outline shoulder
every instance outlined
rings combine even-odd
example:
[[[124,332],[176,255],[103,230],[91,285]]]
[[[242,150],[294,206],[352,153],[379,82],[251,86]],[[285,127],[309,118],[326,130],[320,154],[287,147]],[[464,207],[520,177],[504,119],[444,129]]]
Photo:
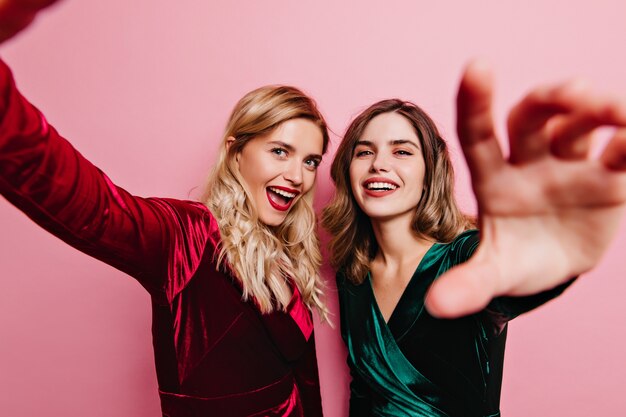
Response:
[[[456,237],[448,245],[450,253],[461,262],[465,261],[471,257],[477,248],[480,242],[480,235],[478,229],[471,229],[463,232]]]
[[[169,198],[152,197],[147,199],[156,208],[164,213],[165,217],[169,218],[173,225],[184,234],[192,238],[197,238],[203,235],[216,243],[219,241],[219,229],[217,220],[213,214],[206,205],[198,201],[184,200]]]
[[[176,198],[149,197],[149,200],[162,205],[170,207],[177,212],[186,214],[190,216],[210,217],[214,219],[213,215],[205,204],[197,201],[174,199]]]
[[[367,276],[364,281],[359,284],[353,282],[347,277],[345,273],[341,272],[337,272],[336,277],[336,282],[338,294],[340,301],[348,297],[355,296],[362,291],[365,286],[365,283],[368,278]]]
[[[473,254],[479,245],[479,231],[475,229],[463,231],[452,240],[446,243],[436,243],[427,254],[430,263],[442,265],[449,268],[467,261]]]
[[[351,284],[350,283],[346,276],[343,272],[337,272],[335,278],[338,291],[342,291],[345,290],[346,286]]]
[[[186,218],[201,219],[207,219],[211,221],[215,220],[214,216],[209,210],[207,206],[200,202],[188,200],[183,200],[172,198],[154,197],[150,197],[145,199],[156,207],[169,211],[174,215],[181,216]]]
[[[480,235],[478,229],[469,229],[457,235],[451,243],[455,248],[463,248],[468,249],[475,248],[478,244],[480,240]]]

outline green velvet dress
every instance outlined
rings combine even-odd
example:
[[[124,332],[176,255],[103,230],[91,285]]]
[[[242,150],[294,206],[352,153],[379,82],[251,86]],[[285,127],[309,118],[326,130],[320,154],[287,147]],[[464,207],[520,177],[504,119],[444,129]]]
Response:
[[[478,246],[478,231],[472,230],[463,233],[450,243],[434,245],[425,255],[417,268],[387,323],[378,308],[369,275],[361,285],[354,285],[340,273],[337,277],[340,305],[342,335],[348,349],[348,363],[352,374],[350,408],[350,416],[358,417],[373,416],[450,416],[475,417],[500,416],[499,406],[507,323],[510,319],[547,301],[561,293],[569,283],[535,296],[517,298],[503,297],[496,299],[484,310],[476,314],[453,320],[435,319],[424,308],[424,298],[429,285],[439,276],[451,268],[467,260]]]

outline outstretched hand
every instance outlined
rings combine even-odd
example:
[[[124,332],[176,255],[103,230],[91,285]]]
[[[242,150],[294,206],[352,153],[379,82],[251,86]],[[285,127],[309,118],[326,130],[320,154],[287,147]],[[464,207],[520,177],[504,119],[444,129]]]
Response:
[[[42,9],[56,2],[58,0],[0,0],[0,43],[12,37],[30,24],[34,19],[37,13]]]
[[[467,67],[460,84],[457,101],[457,131],[472,178],[472,186],[477,199],[481,239],[478,249],[469,261],[451,270],[434,283],[426,299],[427,308],[433,315],[450,318],[481,311],[496,296],[524,296],[550,289],[592,268],[597,264],[616,233],[626,202],[626,102],[594,94],[579,82],[535,89],[510,111],[508,121],[510,152],[508,159],[504,158],[496,137],[491,111],[493,89],[491,72],[484,63],[475,62]],[[615,127],[614,135],[598,159],[589,156],[593,131],[600,126]]]

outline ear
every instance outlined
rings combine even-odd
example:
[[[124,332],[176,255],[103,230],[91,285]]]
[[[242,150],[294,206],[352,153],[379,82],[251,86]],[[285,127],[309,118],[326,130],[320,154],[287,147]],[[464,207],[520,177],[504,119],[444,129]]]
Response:
[[[236,139],[235,137],[231,136],[230,136],[226,139],[225,144],[225,145],[227,152],[234,143]],[[240,154],[239,151],[236,155],[236,161],[238,164]]]

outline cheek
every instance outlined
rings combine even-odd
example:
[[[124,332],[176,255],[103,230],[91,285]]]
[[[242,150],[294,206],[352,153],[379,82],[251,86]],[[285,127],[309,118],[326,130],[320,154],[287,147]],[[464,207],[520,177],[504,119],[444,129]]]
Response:
[[[258,184],[264,181],[267,178],[268,164],[263,162],[259,156],[254,154],[254,158],[244,153],[240,157],[238,162],[239,172],[243,180],[250,191]]]
[[[245,159],[240,159],[240,160],[237,165],[242,180],[248,188],[251,184],[250,181],[252,176],[250,172],[250,165],[245,163]]]
[[[423,187],[425,172],[425,168],[423,163],[419,163],[405,166],[401,168],[403,178],[411,185],[421,189]]]
[[[305,168],[304,173],[304,192],[306,192],[310,190],[315,184],[317,177],[317,170],[311,171],[310,171]]]

